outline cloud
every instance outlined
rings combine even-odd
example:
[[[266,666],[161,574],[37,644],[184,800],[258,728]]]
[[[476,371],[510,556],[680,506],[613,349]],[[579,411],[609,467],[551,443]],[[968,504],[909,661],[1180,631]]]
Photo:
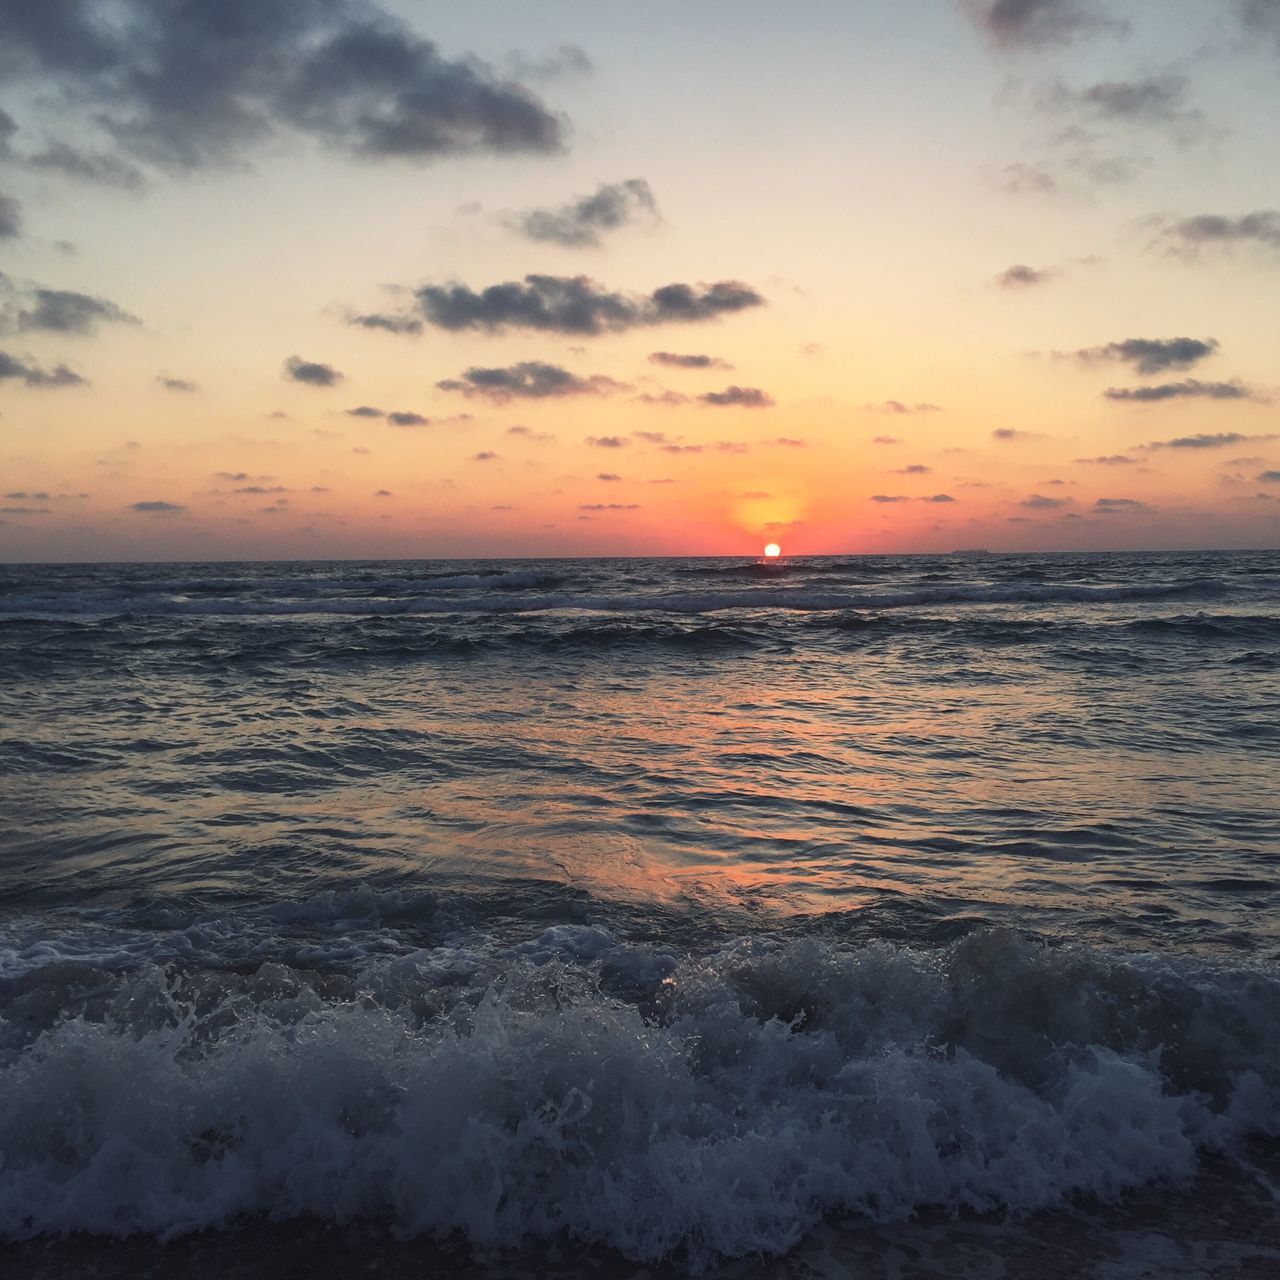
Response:
[[[88,183],[125,190],[139,190],[146,185],[145,174],[135,165],[111,153],[85,151],[58,140],[50,144],[42,151],[23,157],[23,163],[37,170]]]
[[[995,181],[999,187],[1010,194],[1023,195],[1029,194],[1046,195],[1055,192],[1058,188],[1058,183],[1054,176],[1041,166],[1018,162],[1007,165]]]
[[[1172,222],[1157,220],[1157,225],[1171,252],[1193,258],[1204,248],[1229,248],[1253,245],[1280,250],[1280,210],[1259,210],[1241,215],[1200,214]]]
[[[533,57],[517,52],[510,55],[507,61],[512,76],[517,79],[535,82],[553,81],[568,77],[585,76],[591,74],[594,68],[589,56],[581,47],[570,43],[562,43],[556,48],[539,56]]]
[[[335,386],[343,380],[344,375],[331,365],[318,362],[307,361],[295,355],[287,359],[283,368],[283,376],[293,381],[324,388]]]
[[[22,212],[20,203],[16,198],[0,192],[0,239],[11,238],[16,238],[21,234],[22,226]]]
[[[775,402],[767,393],[757,388],[732,385],[720,392],[708,392],[698,396],[698,401],[708,406],[725,407],[765,408],[773,406]]]
[[[723,359],[705,354],[681,354],[664,351],[652,352],[648,357],[649,362],[667,367],[686,369],[731,369],[731,365]]]
[[[17,515],[22,516],[46,514],[50,514],[50,508],[46,507],[10,506],[0,507],[0,513],[7,515]]]
[[[875,444],[884,445],[893,445],[902,444],[902,439],[886,435],[881,435],[872,438],[871,442]]]
[[[1222,447],[1248,442],[1262,442],[1274,440],[1278,437],[1274,434],[1262,435],[1249,435],[1233,432],[1227,433],[1200,433],[1193,435],[1175,438],[1165,441],[1150,442],[1137,447],[1147,451],[1170,449],[1200,449]]]
[[[199,391],[199,385],[193,381],[161,374],[157,376],[156,381],[161,387],[168,391],[188,394]]]
[[[945,493],[938,493],[920,499],[921,501],[933,504],[943,504],[952,503],[956,501],[953,496]]]
[[[1275,0],[1237,0],[1242,20],[1247,30],[1273,37],[1276,43],[1276,50],[1280,53],[1280,4]]]
[[[1024,289],[1047,283],[1056,273],[1051,269],[1035,268],[1022,264],[1015,264],[994,276],[995,284],[1004,289]]]
[[[417,336],[423,331],[424,325],[420,319],[413,316],[367,313],[350,315],[347,320],[347,324],[369,329],[385,331],[395,334]]]
[[[864,411],[900,415],[919,413],[936,412],[941,411],[941,406],[928,402],[907,403],[893,398],[876,404],[866,404],[862,406]]]
[[[1101,456],[1091,458],[1078,458],[1074,461],[1079,464],[1092,465],[1103,465],[1110,466],[1135,464],[1136,460],[1124,455],[1117,454],[1113,455]]]
[[[1258,483],[1271,484],[1280,484],[1280,470],[1266,470],[1257,475],[1256,480]]]
[[[386,416],[383,410],[369,405],[361,405],[354,408],[345,410],[346,415],[358,418],[371,419],[380,419]]]
[[[1206,398],[1216,400],[1255,400],[1260,399],[1253,391],[1238,381],[1224,382],[1203,382],[1196,379],[1186,379],[1178,382],[1131,388],[1109,387],[1102,393],[1103,397],[1113,401],[1147,403],[1186,398]]]
[[[506,429],[506,434],[521,437],[532,442],[543,443],[553,442],[556,438],[551,432],[537,431],[525,425],[518,424],[510,426]]]
[[[1076,90],[1058,82],[1049,90],[1039,103],[1042,108],[1067,112],[1107,124],[1163,129],[1171,133],[1179,146],[1186,146],[1202,138],[1206,132],[1206,123],[1202,112],[1188,105],[1190,82],[1186,76],[1165,74],[1130,80],[1104,81]]]
[[[586,443],[594,447],[612,449],[620,449],[628,446],[629,442],[626,438],[613,435],[608,436],[591,436],[586,438]]]
[[[1005,442],[1035,438],[1036,433],[1029,432],[1011,428],[996,428],[991,433],[992,438],[998,441]]]
[[[691,397],[683,393],[665,389],[658,393],[643,393],[636,397],[637,401],[651,406],[667,408],[682,406],[690,402]]]
[[[640,509],[640,504],[598,503],[592,504],[580,504],[577,510],[586,511],[619,511]]]
[[[586,276],[564,277],[530,274],[521,282],[507,282],[476,291],[465,285],[425,286],[416,291],[416,303],[426,322],[448,331],[478,330],[492,332],[519,329],[579,335],[593,335],[667,323],[697,323],[765,304],[764,298],[752,288],[738,281],[723,281],[709,285],[669,284],[644,295],[608,291]]]
[[[1146,513],[1155,509],[1140,501],[1129,498],[1100,498],[1095,501],[1094,509],[1100,514]]]
[[[235,489],[233,493],[240,495],[263,496],[276,493],[284,493],[289,491],[283,486],[279,485],[266,486],[260,485],[250,485]]]
[[[906,502],[910,500],[906,496],[898,495],[892,495],[876,494],[871,496],[871,501],[881,504],[889,504]]]
[[[8,379],[21,380],[27,387],[40,388],[57,388],[88,385],[87,380],[59,362],[51,371],[26,363],[7,353],[0,351],[0,381]]]
[[[1188,337],[1178,337],[1169,339],[1154,339],[1132,338],[1067,353],[1062,353],[1085,364],[1101,362],[1123,362],[1131,364],[1139,374],[1151,375],[1171,370],[1186,370],[1215,353],[1219,347],[1218,340],[1211,338],[1202,340]]]
[[[642,221],[652,223],[659,220],[656,202],[648,183],[642,179],[636,178],[610,184],[601,184],[593,194],[581,197],[556,209],[538,208],[511,215],[504,220],[507,226],[533,241],[553,243],[566,247],[601,247],[603,233]]]
[[[393,496],[392,491],[385,489],[379,489],[372,495],[376,497],[384,498]]]
[[[472,457],[472,461],[479,462],[484,462],[497,460],[499,456],[496,452],[489,450],[485,450],[476,453]]]
[[[0,329],[23,332],[50,332],[70,336],[85,336],[93,334],[101,324],[139,325],[139,319],[107,300],[74,291],[44,288],[17,288],[6,277],[0,277],[0,290],[15,300],[7,305],[0,319]]]
[[[577,395],[606,395],[625,389],[627,385],[602,375],[582,378],[561,367],[538,361],[525,361],[506,367],[470,367],[457,379],[442,380],[435,385],[442,390],[460,392],[469,397],[482,397],[501,403],[517,398],[537,399],[560,398]]]
[[[1034,510],[1056,510],[1068,505],[1069,500],[1048,497],[1037,494],[1033,494],[1018,504],[1022,507]]]
[[[48,101],[51,120],[73,112],[94,121],[119,154],[176,171],[240,162],[250,150],[282,131],[296,131],[340,151],[364,157],[428,160],[450,155],[558,152],[564,147],[564,125],[536,96],[475,58],[448,59],[397,17],[357,0],[297,0],[293,3],[156,3],[152,0],[121,0],[110,6],[74,2],[5,4],[6,68],[11,80],[24,81]]]
[[[187,511],[185,506],[157,500],[135,502],[129,505],[127,509],[137,513],[175,514]]]
[[[1120,34],[1127,30],[1127,25],[1109,18],[1091,0],[965,0],[965,7],[992,44],[1001,49],[1040,48],[1067,43],[1079,37],[1105,32]]]
[[[619,482],[622,478],[619,474],[606,472],[597,473],[596,479],[602,482]]]
[[[931,468],[922,464],[911,464],[905,467],[896,469],[891,472],[892,474],[915,475],[931,474]]]
[[[412,427],[429,425],[429,419],[422,414],[412,411],[391,411],[386,416],[386,420],[390,425],[398,427]]]

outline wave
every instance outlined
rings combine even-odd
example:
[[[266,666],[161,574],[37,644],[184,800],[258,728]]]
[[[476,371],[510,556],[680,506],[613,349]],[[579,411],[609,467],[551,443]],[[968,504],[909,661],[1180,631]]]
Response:
[[[566,1236],[648,1262],[676,1255],[695,1268],[719,1257],[784,1253],[825,1214],[838,1210],[890,1222],[935,1205],[951,1212],[1043,1208],[1080,1193],[1107,1199],[1148,1180],[1190,1176],[1203,1150],[1228,1151],[1252,1133],[1275,1133],[1280,1092],[1280,979],[1274,970],[1036,945],[1006,932],[980,932],[938,952],[756,937],[725,942],[703,956],[619,940],[599,924],[558,925],[513,946],[470,939],[365,960],[351,970],[270,960],[249,972],[136,963],[124,972],[49,953],[0,987],[8,1039],[0,1065],[0,1232],[11,1239],[69,1231],[168,1237],[230,1223],[242,1215],[391,1220],[400,1231],[499,1247]],[[300,916],[311,927],[354,908],[331,902]]]
[[[921,587],[898,590],[816,590],[804,587],[773,586],[698,592],[505,594],[494,588],[535,587],[537,575],[513,584],[503,575],[476,580],[485,587],[481,594],[464,594],[461,577],[432,583],[442,594],[350,598],[327,596],[255,599],[193,599],[178,594],[122,595],[110,592],[32,593],[0,599],[0,616],[39,617],[70,615],[258,616],[277,617],[301,615],[382,616],[446,613],[512,613],[558,611],[698,614],[723,610],[779,610],[809,612],[930,606],[1091,604],[1219,598],[1231,591],[1222,580],[1207,578],[1148,585],[1121,584],[1104,586],[1052,585]]]

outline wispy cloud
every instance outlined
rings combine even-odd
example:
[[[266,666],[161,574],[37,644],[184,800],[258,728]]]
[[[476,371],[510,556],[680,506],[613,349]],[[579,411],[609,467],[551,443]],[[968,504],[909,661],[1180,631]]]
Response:
[[[507,226],[534,242],[547,242],[573,248],[600,248],[603,234],[638,222],[656,223],[659,219],[657,204],[649,185],[644,179],[636,178],[609,184],[601,184],[596,191],[557,208],[537,208],[506,216],[504,220]]]
[[[1105,399],[1120,402],[1152,403],[1180,399],[1204,398],[1220,401],[1247,401],[1261,399],[1256,393],[1239,381],[1221,382],[1205,382],[1195,379],[1186,379],[1178,382],[1126,388],[1110,387],[1101,393]]]

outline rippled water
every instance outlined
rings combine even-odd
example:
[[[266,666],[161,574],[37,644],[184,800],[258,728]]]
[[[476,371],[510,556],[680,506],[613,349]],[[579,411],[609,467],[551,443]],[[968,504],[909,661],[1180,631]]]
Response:
[[[718,559],[15,567],[0,570],[0,1232],[177,1233],[255,1213],[398,1222],[400,1229],[499,1247],[555,1238],[694,1264],[791,1247],[833,1212],[892,1222],[918,1211],[1037,1209],[1194,1172],[1208,1152],[1231,1157],[1280,1125],[1280,805],[1280,553]]]

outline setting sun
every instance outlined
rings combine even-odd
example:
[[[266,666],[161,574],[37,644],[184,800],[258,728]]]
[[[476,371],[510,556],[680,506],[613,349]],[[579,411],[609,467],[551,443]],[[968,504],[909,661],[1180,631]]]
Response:
[[[770,543],[764,547],[764,556],[770,558],[778,557],[781,553],[781,549],[779,545],[775,543]]]

